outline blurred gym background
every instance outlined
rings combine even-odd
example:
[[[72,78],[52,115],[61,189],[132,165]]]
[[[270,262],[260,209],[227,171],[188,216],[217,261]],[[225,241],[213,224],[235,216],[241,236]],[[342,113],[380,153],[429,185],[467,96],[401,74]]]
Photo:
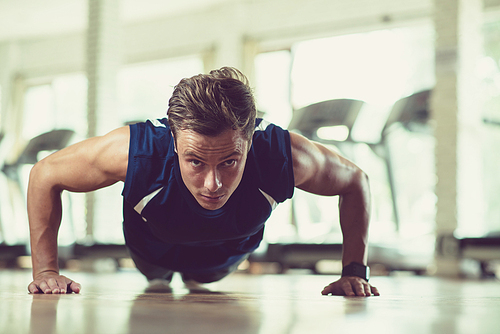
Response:
[[[26,210],[26,187],[30,168],[47,154],[88,137],[99,135],[131,122],[164,117],[171,92],[180,79],[223,66],[236,66],[251,79],[260,113],[267,120],[330,146],[358,164],[370,177],[373,198],[369,258],[373,274],[385,275],[407,273],[483,277],[500,275],[500,17],[500,0],[194,0],[172,1],[150,0],[1,0],[0,13],[0,268],[29,268],[29,237]],[[314,273],[340,273],[341,240],[336,198],[320,197],[297,190],[293,199],[277,207],[266,227],[265,241],[243,269],[252,273],[280,273],[298,270]],[[114,271],[132,267],[123,244],[121,202],[122,183],[110,187],[90,194],[63,193],[64,214],[59,237],[61,265],[70,270]]]

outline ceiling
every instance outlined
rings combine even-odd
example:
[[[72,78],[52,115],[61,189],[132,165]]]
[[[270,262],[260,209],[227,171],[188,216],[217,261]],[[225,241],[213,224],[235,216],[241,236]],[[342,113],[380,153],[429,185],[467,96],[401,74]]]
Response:
[[[87,12],[88,0],[0,0],[0,42],[12,40],[39,38],[49,35],[68,33],[84,30],[87,25]],[[236,0],[115,0],[119,2],[122,22],[129,23],[149,20],[161,17],[177,15],[191,11],[204,9],[221,3]]]

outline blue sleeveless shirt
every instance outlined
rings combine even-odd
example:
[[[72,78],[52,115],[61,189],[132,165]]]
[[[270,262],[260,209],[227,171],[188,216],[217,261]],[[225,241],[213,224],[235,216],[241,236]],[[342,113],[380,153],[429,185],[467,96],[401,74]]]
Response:
[[[257,248],[262,240],[265,222],[271,213],[274,206],[292,197],[294,188],[293,168],[289,132],[257,118],[255,131],[241,182],[232,195],[222,208],[215,210],[207,210],[200,206],[184,184],[181,177],[177,153],[174,152],[174,141],[166,118],[130,125],[130,142],[128,166],[123,192],[124,230],[125,242],[132,251],[148,262],[176,271],[194,273],[216,271],[227,267],[237,262],[243,256]]]

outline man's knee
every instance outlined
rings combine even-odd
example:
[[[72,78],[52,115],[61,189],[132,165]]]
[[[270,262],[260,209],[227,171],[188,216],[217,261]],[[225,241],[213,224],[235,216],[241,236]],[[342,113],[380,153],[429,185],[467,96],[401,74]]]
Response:
[[[162,279],[170,281],[173,275],[173,271],[154,264],[149,263],[133,252],[129,249],[129,254],[134,262],[137,269],[150,281],[154,279]]]
[[[210,283],[218,281],[222,279],[231,273],[229,270],[224,270],[220,271],[207,273],[182,273],[182,278],[184,282],[191,280],[193,280],[199,283]]]
[[[246,254],[238,261],[232,265],[228,267],[214,272],[202,273],[182,273],[183,281],[193,280],[199,283],[211,283],[222,279],[238,269],[239,265],[246,260],[247,260],[250,254]]]

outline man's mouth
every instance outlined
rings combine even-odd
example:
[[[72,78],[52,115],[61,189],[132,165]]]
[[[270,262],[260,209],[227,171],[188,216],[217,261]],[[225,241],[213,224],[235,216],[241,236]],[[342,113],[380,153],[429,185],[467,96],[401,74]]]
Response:
[[[201,196],[205,201],[210,202],[217,202],[221,200],[224,196],[225,195],[216,195],[218,196],[210,195],[205,195],[201,194]]]

